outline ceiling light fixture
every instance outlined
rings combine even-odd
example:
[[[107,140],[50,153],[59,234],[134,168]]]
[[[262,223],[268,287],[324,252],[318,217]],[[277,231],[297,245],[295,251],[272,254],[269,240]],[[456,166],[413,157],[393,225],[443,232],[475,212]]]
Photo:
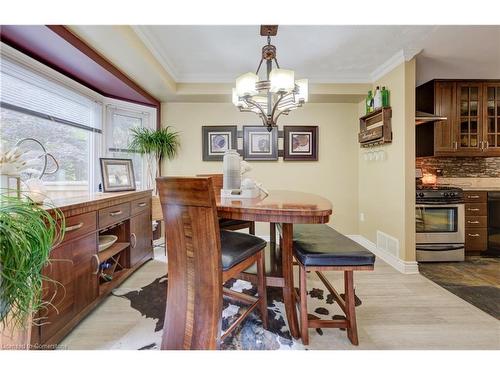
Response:
[[[295,74],[293,70],[281,69],[276,58],[276,47],[271,44],[271,36],[276,36],[278,27],[277,25],[261,25],[260,32],[260,36],[267,36],[267,45],[263,46],[261,59],[257,69],[256,73],[250,72],[243,74],[236,79],[236,86],[232,91],[232,100],[234,105],[238,107],[241,112],[253,112],[257,114],[261,117],[263,124],[270,132],[273,127],[277,127],[277,121],[280,116],[289,114],[290,111],[302,106],[308,99],[308,79],[295,80]],[[259,80],[259,71],[264,61],[266,62],[266,80]],[[276,66],[273,69],[273,60]]]

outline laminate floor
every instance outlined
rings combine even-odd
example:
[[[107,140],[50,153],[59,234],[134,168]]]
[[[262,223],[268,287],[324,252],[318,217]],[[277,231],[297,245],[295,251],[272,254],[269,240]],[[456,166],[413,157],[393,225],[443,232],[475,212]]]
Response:
[[[382,261],[377,259],[374,272],[355,272],[356,294],[361,304],[357,307],[358,327],[360,345],[356,347],[351,345],[346,336],[345,331],[334,329],[310,330],[310,344],[308,349],[494,349],[500,349],[500,321],[450,292],[420,274],[406,275],[400,273]],[[157,348],[161,338],[161,331],[154,331],[158,320],[144,315],[132,307],[130,300],[116,296],[110,296],[71,332],[62,342],[60,347],[67,349],[142,349]],[[120,288],[134,290],[149,285],[156,279],[166,275],[166,262],[159,249],[156,259],[147,263],[124,283]],[[308,274],[309,303],[309,311],[317,316],[338,314],[338,306],[330,301],[323,286],[314,274]],[[326,272],[327,277],[341,290],[342,277],[340,273]],[[304,349],[298,342],[292,349]]]
[[[475,256],[473,257],[467,257],[464,262],[419,263],[419,269],[420,273],[444,288],[499,320],[500,318],[500,257],[483,257]]]

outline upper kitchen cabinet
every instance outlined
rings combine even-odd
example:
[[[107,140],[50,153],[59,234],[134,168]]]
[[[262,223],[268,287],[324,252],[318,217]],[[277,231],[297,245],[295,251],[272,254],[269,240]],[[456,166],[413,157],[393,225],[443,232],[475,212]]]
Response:
[[[417,103],[417,110],[435,114],[440,116],[444,116],[448,119],[417,126],[417,156],[500,156],[500,81],[496,80],[481,81],[477,80],[432,80],[418,87],[416,91]],[[429,143],[433,146],[429,151]]]
[[[483,120],[481,111],[482,103],[482,84],[478,82],[460,82],[456,84],[457,100],[456,99],[457,106],[456,110],[457,112],[455,126],[457,137],[457,154],[468,156],[479,156],[484,148]],[[439,124],[434,125],[439,127]]]
[[[485,119],[483,128],[485,143],[485,152],[488,154],[500,155],[500,83],[485,83],[483,86],[483,91],[484,101],[483,118]]]

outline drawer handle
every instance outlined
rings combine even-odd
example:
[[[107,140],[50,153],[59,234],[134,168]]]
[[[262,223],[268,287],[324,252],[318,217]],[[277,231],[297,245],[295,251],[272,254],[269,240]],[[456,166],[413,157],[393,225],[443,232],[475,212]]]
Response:
[[[481,197],[477,195],[476,195],[468,195],[467,198],[472,199],[477,199]]]
[[[132,233],[130,237],[131,247],[131,248],[135,248],[137,244],[137,238],[135,233]]]
[[[469,232],[468,236],[471,237],[478,237],[481,235],[476,233],[477,234],[470,234]]]
[[[77,230],[83,227],[84,223],[82,222],[79,223],[75,225],[71,226],[65,228],[65,233]]]
[[[93,254],[93,258],[97,259],[96,260],[96,268],[95,272],[92,273],[95,275],[97,275],[99,271],[100,267],[100,260],[97,254]]]
[[[118,211],[111,212],[109,215],[113,217],[116,216],[121,215],[123,213],[122,210],[118,210]]]
[[[478,211],[481,209],[477,208],[467,208],[467,210],[472,211]]]
[[[144,202],[140,203],[137,205],[140,207],[144,207],[148,204]]]
[[[477,221],[468,221],[469,224],[478,224],[481,222]]]

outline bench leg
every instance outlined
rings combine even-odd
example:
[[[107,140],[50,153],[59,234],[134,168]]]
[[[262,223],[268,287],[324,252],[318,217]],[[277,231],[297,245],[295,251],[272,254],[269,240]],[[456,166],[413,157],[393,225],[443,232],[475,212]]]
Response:
[[[255,222],[251,222],[249,226],[249,234],[255,235]]]
[[[346,308],[346,317],[348,322],[347,331],[347,335],[349,339],[353,345],[358,345],[358,339],[356,319],[355,308],[355,298],[353,276],[353,271],[344,271],[345,302]]]
[[[266,330],[268,327],[268,320],[267,301],[266,278],[265,271],[264,250],[259,252],[257,259],[257,266],[258,284],[257,289],[258,287],[258,293],[260,301],[260,307],[261,315],[263,326]]]
[[[305,267],[299,264],[300,282],[299,280],[300,302],[300,317],[301,321],[300,325],[302,342],[305,346],[309,344],[308,325],[307,297],[307,290],[306,281],[307,275]]]

